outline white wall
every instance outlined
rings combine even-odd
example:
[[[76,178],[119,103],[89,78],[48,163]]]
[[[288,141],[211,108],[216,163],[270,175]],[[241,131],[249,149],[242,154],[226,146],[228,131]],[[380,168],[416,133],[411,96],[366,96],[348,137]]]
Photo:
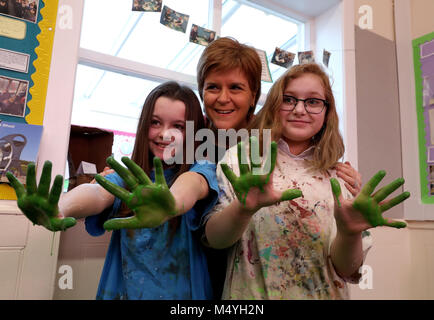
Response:
[[[410,191],[412,195],[404,204],[404,216],[409,226],[402,230],[395,230],[388,228],[377,228],[372,231],[374,239],[374,245],[365,263],[373,268],[373,288],[362,290],[357,286],[351,286],[352,298],[357,299],[434,299],[434,221],[424,221],[434,210],[434,206],[424,205],[420,201],[419,178],[419,169],[414,83],[414,76],[412,46],[413,39],[434,31],[434,21],[431,16],[434,11],[434,2],[430,0],[399,0],[394,2],[394,9],[390,4],[384,20],[379,24],[379,30],[372,30],[378,35],[393,40],[384,23],[393,23],[390,19],[390,14],[394,13],[395,22],[397,67],[399,83],[399,95],[401,126],[403,176],[406,180],[405,189]],[[387,11],[382,2],[378,12]],[[380,4],[381,0],[374,3],[370,1],[376,11],[375,4]],[[368,2],[360,0],[359,5]],[[357,15],[357,7],[354,14]]]
[[[335,97],[338,114],[341,121],[340,126],[341,132],[344,136],[344,107],[343,103],[344,97],[343,72],[343,18],[343,5],[342,2],[331,8],[319,16],[315,18],[315,58],[318,63],[322,64],[323,51],[324,49],[332,53],[331,54],[328,70],[333,92]]]

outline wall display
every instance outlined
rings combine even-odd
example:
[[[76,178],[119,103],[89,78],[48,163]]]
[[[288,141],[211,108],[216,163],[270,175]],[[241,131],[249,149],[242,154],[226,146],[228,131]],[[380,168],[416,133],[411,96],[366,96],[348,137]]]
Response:
[[[0,0],[0,123],[13,123],[15,129],[7,128],[8,134],[0,132],[0,144],[2,160],[0,164],[0,199],[16,200],[15,191],[1,178],[8,168],[12,168],[12,164],[8,164],[8,144],[11,146],[18,145],[11,150],[13,156],[17,156],[20,142],[13,140],[9,141],[4,137],[15,135],[16,140],[23,135],[25,143],[23,153],[27,149],[33,150],[33,156],[27,159],[20,158],[20,161],[36,161],[40,138],[36,139],[42,131],[45,105],[48,83],[58,4],[58,0],[10,0],[6,1]],[[33,133],[25,134],[12,131],[20,129]],[[1,127],[2,131],[7,127]],[[22,164],[20,168],[24,168]]]
[[[419,152],[420,166],[421,198],[423,203],[427,203],[434,204],[434,177],[433,173],[434,167],[434,32],[413,40],[413,49],[415,76],[416,102],[418,127]]]

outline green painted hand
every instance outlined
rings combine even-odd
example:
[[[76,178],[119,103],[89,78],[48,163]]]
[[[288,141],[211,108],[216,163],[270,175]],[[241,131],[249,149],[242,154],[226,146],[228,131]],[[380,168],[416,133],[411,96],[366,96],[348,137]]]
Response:
[[[27,170],[26,183],[25,188],[12,173],[7,172],[6,176],[14,189],[16,193],[18,206],[25,215],[33,224],[40,225],[51,231],[63,231],[75,225],[76,221],[73,217],[61,218],[59,215],[58,203],[63,185],[63,178],[60,174],[55,177],[51,191],[49,191],[51,180],[52,162],[46,161],[44,165],[38,188],[36,184],[36,172],[34,163],[29,163]]]
[[[134,216],[126,218],[119,218],[111,219],[105,222],[103,227],[107,230],[147,228],[152,228],[157,227],[176,214],[176,205],[175,200],[169,189],[165,180],[161,160],[155,156],[154,160],[155,174],[155,183],[153,183],[142,169],[128,157],[123,157],[122,161],[128,168],[124,167],[111,156],[106,160],[110,167],[116,171],[128,187],[131,192],[124,189],[112,183],[100,175],[96,175],[95,180],[108,191],[120,199],[134,212]]]
[[[402,185],[404,184],[404,179],[399,178],[372,194],[377,186],[386,174],[383,169],[373,176],[361,190],[358,196],[352,202],[345,201],[342,197],[339,183],[335,178],[330,179],[333,193],[338,207],[336,216],[337,224],[345,227],[346,229],[354,231],[362,231],[372,227],[383,226],[387,226],[397,228],[403,228],[407,225],[403,222],[390,220],[383,217],[382,213],[402,202],[410,196],[410,192],[405,192],[387,201],[382,201]],[[355,214],[348,214],[348,205],[351,205],[353,210],[359,212],[362,216],[364,223],[361,222]]]
[[[227,178],[232,185],[238,199],[244,207],[254,212],[262,207],[271,205],[277,202],[290,200],[302,196],[302,192],[297,189],[289,189],[282,192],[274,190],[272,183],[272,176],[275,166],[277,154],[277,144],[273,140],[271,147],[270,157],[267,157],[265,166],[261,169],[261,164],[256,161],[252,157],[253,150],[259,150],[259,144],[257,138],[253,136],[250,139],[250,161],[251,169],[248,163],[245,153],[244,143],[240,142],[237,146],[238,156],[238,160],[240,171],[240,177],[237,177],[227,164],[221,163],[221,169]]]

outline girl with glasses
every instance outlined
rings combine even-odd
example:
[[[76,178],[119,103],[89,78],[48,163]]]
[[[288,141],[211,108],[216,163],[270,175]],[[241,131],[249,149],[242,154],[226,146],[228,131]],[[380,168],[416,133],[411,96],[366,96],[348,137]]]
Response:
[[[380,214],[410,196],[405,193],[389,201],[381,202],[404,182],[401,178],[374,194],[370,195],[384,175],[382,170],[368,182],[356,199],[344,188],[340,189],[343,180],[337,176],[335,165],[344,154],[344,144],[338,129],[338,117],[329,80],[324,71],[316,64],[303,64],[291,68],[271,88],[264,106],[251,124],[250,129],[259,129],[259,143],[270,143],[263,140],[264,129],[271,130],[272,145],[271,150],[271,169],[256,177],[253,170],[258,168],[258,164],[252,160],[247,164],[241,160],[244,151],[242,144],[228,150],[216,170],[221,192],[218,203],[210,213],[205,228],[204,242],[214,248],[229,248],[229,258],[223,295],[223,299],[344,299],[348,298],[347,282],[357,283],[360,278],[359,270],[371,245],[371,237],[367,229],[380,225],[404,227],[403,223],[384,219]],[[259,145],[251,138],[251,151]],[[298,189],[300,193],[287,189]]]

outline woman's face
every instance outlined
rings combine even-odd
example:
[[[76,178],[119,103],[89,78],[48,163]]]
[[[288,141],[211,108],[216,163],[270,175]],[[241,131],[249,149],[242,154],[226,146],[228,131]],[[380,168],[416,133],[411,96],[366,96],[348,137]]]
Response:
[[[313,114],[307,112],[302,101],[299,101],[293,111],[288,111],[289,107],[286,106],[284,101],[281,106],[279,117],[282,125],[282,137],[288,144],[292,153],[297,154],[301,153],[311,145],[312,137],[320,131],[324,122],[326,111],[326,107],[318,114]],[[294,97],[299,99],[316,98],[325,100],[325,94],[321,79],[316,75],[308,73],[295,79],[291,80],[284,90],[283,94]]]
[[[185,137],[185,104],[181,101],[172,99],[165,97],[159,97],[156,101],[148,134],[149,144],[149,148],[153,155],[158,157],[163,160],[167,160],[175,156],[175,153],[182,147]]]
[[[203,100],[206,114],[217,129],[228,129],[232,128],[238,130],[247,126],[247,115],[250,108],[254,103],[255,95],[251,90],[247,79],[244,73],[239,69],[234,69],[228,71],[212,72],[205,78],[203,92]]]

